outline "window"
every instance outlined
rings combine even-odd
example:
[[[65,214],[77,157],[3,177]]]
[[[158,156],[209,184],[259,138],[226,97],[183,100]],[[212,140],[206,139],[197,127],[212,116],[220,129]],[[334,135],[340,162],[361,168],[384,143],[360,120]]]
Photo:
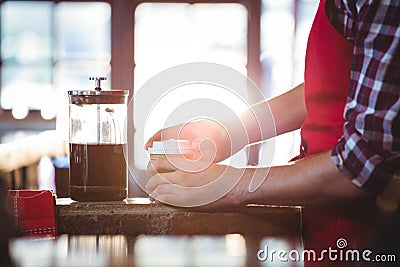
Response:
[[[14,130],[18,128],[17,120],[32,122],[29,126],[38,130],[55,127],[54,122],[57,112],[61,112],[60,106],[66,107],[68,102],[66,92],[68,90],[83,88],[90,88],[88,77],[95,75],[110,76],[111,48],[111,4],[99,2],[60,2],[56,3],[51,1],[5,1],[0,4],[1,13],[1,86],[0,104],[2,111],[0,120],[14,122],[10,130]]]
[[[142,3],[135,10],[135,71],[134,75],[135,79],[134,92],[138,91],[143,83],[158,73],[176,65],[193,62],[207,62],[218,63],[234,69],[246,75],[247,71],[248,53],[247,37],[248,29],[248,13],[246,7],[238,3],[234,4],[217,3],[209,4],[201,3],[197,4],[177,3]],[[205,96],[206,91],[208,97],[212,97],[217,101],[222,101],[226,96],[213,86],[203,84],[187,85],[173,91],[155,104],[155,114],[150,116],[146,126],[135,123],[135,166],[140,169],[145,169],[148,159],[143,148],[143,141],[147,139],[158,130],[165,127],[164,122],[172,112],[180,106],[191,101]],[[147,131],[143,131],[146,127]]]

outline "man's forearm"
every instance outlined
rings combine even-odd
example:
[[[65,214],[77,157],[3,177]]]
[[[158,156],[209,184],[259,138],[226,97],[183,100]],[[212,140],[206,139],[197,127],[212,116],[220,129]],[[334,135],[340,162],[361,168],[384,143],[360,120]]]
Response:
[[[272,167],[269,172],[263,184],[254,192],[250,194],[247,190],[252,174],[259,175],[265,175],[265,172],[254,170],[249,170],[244,178],[239,185],[240,189],[238,192],[245,203],[264,203],[282,205],[305,205],[336,204],[346,202],[350,200],[361,200],[372,196],[369,193],[353,184],[348,178],[342,175],[330,159],[330,150],[323,153],[300,160],[290,165]]]
[[[242,114],[241,119],[247,131],[249,138],[249,142],[253,143],[265,140],[287,132],[295,130],[299,128],[304,120],[307,112],[306,111],[304,100],[304,87],[302,83],[296,87],[285,93],[269,100],[255,104],[248,110]]]

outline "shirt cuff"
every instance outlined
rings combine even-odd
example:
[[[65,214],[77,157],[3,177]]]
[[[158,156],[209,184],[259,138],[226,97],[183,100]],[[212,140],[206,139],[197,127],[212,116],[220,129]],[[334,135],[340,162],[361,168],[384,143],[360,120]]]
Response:
[[[332,149],[331,158],[333,162],[338,168],[342,174],[349,178],[356,186],[361,187],[372,193],[377,194],[381,193],[387,183],[393,176],[396,170],[396,160],[391,160],[390,158],[386,158],[380,153],[374,150],[372,145],[367,142],[354,132],[353,134],[342,137]]]

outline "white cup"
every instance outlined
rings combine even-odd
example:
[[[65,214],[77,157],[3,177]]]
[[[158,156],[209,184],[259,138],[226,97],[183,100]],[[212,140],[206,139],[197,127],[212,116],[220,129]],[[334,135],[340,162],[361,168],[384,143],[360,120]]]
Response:
[[[193,157],[193,149],[190,141],[186,140],[179,140],[171,139],[164,141],[154,141],[152,147],[148,148],[148,152],[150,155],[150,160],[156,160],[165,157],[173,157],[177,156],[181,157],[183,156],[190,159]],[[169,169],[157,169],[157,171],[161,173],[170,172],[174,170]]]

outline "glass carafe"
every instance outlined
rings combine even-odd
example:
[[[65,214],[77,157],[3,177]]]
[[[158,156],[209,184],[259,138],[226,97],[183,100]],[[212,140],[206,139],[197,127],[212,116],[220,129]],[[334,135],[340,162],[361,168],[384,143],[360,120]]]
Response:
[[[100,85],[100,81],[106,78],[92,78],[97,81],[95,90],[68,91],[69,99],[69,141],[70,163],[70,195],[73,200],[82,201],[101,201],[122,200],[127,197],[127,161],[125,157],[125,153],[127,144],[126,120],[127,116],[127,99],[129,92],[128,90],[101,90]]]

